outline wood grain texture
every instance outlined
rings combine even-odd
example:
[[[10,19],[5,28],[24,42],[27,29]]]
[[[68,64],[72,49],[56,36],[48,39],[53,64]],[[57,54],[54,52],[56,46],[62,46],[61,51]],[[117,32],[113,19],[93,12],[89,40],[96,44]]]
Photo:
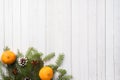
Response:
[[[74,80],[88,80],[89,77],[88,76],[88,51],[87,52],[88,48],[88,35],[87,31],[88,33],[87,24],[87,0],[73,0],[72,3],[73,4],[72,7],[72,54],[73,52],[72,57],[72,65]]]
[[[64,53],[66,57],[65,56],[64,67],[69,71],[67,72],[71,73],[71,1],[69,0],[48,0],[47,3],[47,52],[49,53],[55,51],[57,56],[60,53]]]
[[[119,28],[120,24],[120,18],[119,20],[120,16],[120,1],[118,0],[114,0],[113,4],[114,2],[114,14],[113,12],[114,16],[114,24],[113,22],[114,26],[114,56],[115,64],[114,62],[115,68],[115,80],[119,80],[120,78],[119,74],[120,76],[120,61],[119,63],[120,59],[120,53],[119,55],[120,51],[120,43],[119,45],[120,39],[120,34],[119,36],[120,32],[120,26]]]
[[[5,46],[9,46],[12,50],[13,48],[13,0],[9,1],[11,0],[5,0],[4,3],[4,21],[5,25],[4,23],[5,33],[4,31],[5,39]]]
[[[97,51],[97,80],[105,80],[106,78],[106,20],[105,22],[106,18],[105,19],[106,12],[106,8],[105,10],[106,6],[105,8],[106,3],[105,0],[97,0],[96,4],[97,2],[96,6],[97,4],[97,10],[96,8],[97,14],[97,21],[96,19],[97,23],[96,21],[97,25],[96,24],[97,28],[96,31],[97,29],[97,37],[96,35],[97,41],[97,47],[96,45]]]
[[[88,21],[87,26],[88,30],[87,34],[88,32],[88,40],[87,38],[88,42],[88,51],[87,49],[88,53],[88,61],[89,59],[88,63],[89,61],[88,66],[89,67],[88,70],[89,68],[88,73],[89,80],[97,80],[97,75],[96,77],[97,73],[97,63],[96,65],[97,61],[97,54],[96,56],[97,49],[96,51],[97,43],[97,38],[96,40],[97,33],[96,28],[97,30],[96,21],[97,16],[96,11],[96,7],[97,9],[96,4],[97,1],[95,0],[92,0],[88,1],[88,15],[87,13],[88,17],[88,19],[87,17]]]
[[[45,7],[46,5],[45,0],[29,0],[28,3],[28,39],[27,39],[29,43],[29,46],[32,46],[38,49],[43,52],[45,52],[45,40],[46,42],[45,37],[46,37],[45,32],[46,27],[45,22],[45,18],[46,20],[45,16],[46,12],[45,14]]]
[[[106,0],[106,80],[115,80],[115,72],[114,67],[115,69],[114,62],[114,28],[113,21],[114,23],[113,19],[114,15],[113,17],[113,7],[114,9],[113,2],[115,0]]]
[[[21,4],[20,0],[13,0],[13,22],[11,23],[13,23],[12,27],[13,25],[12,31],[13,29],[13,35],[12,33],[13,39],[13,49],[16,53],[17,49],[20,49],[21,47],[21,12],[20,14],[21,8],[20,9],[21,5]]]
[[[4,0],[0,0],[0,54],[3,50],[4,44]]]
[[[28,32],[29,34],[28,30],[29,32],[28,19],[28,1],[30,0],[21,0],[20,3],[20,22],[21,26],[20,24],[21,28],[21,49],[24,53],[29,46],[29,36]]]

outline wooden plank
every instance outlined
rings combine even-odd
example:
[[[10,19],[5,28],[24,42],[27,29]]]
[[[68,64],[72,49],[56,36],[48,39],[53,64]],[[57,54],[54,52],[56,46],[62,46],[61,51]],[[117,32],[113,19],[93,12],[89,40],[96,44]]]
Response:
[[[88,35],[87,30],[88,32],[87,28],[88,30],[87,25],[87,0],[73,0],[72,3],[72,73],[74,77],[74,80],[88,80],[88,46],[87,48],[88,44],[88,40],[87,42]]]
[[[21,27],[21,33],[20,31],[21,35],[21,49],[23,52],[26,51],[26,50],[29,46],[29,38],[28,33],[29,29],[28,22],[28,1],[30,0],[21,0],[20,5],[20,15],[21,23],[20,21]]]
[[[43,0],[29,0],[28,3],[28,23],[29,29],[28,30],[29,36],[28,34],[29,38],[29,46],[32,46],[42,51],[43,52],[45,52],[45,40],[46,42],[45,37],[46,39],[45,31],[46,27],[45,23],[46,15],[45,17],[46,12],[45,14],[46,11],[45,6],[46,8],[46,3],[45,2],[47,1]]]
[[[106,80],[116,80],[114,79],[115,75],[114,77],[115,74],[114,71],[115,73],[114,68],[114,56],[113,58],[114,54],[114,41],[113,43],[114,39],[113,29],[114,31],[113,22],[113,0],[106,0]]]
[[[18,51],[16,50],[21,48],[21,26],[20,22],[21,24],[20,18],[21,20],[20,15],[20,0],[13,0],[13,30],[12,28],[13,32],[13,50],[16,51]]]
[[[113,4],[114,2],[114,14],[113,12],[114,16],[114,24],[113,22],[114,26],[114,55],[115,65],[114,63],[115,67],[115,80],[120,80],[120,18],[119,20],[120,16],[120,1],[118,0],[114,0]]]
[[[0,54],[3,50],[4,44],[4,0],[0,0]]]
[[[47,52],[49,53],[55,51],[56,53],[56,57],[59,53],[63,53],[65,54],[65,58],[64,63],[63,65],[66,70],[67,68],[68,73],[71,73],[71,1],[69,0],[48,0],[47,3]]]
[[[106,45],[106,35],[105,37],[106,33],[106,27],[105,18],[106,20],[105,15],[105,11],[106,13],[105,8],[105,0],[97,0],[97,5],[96,3],[97,7],[96,9],[97,13],[97,23],[96,21],[97,25],[97,30],[96,28],[97,32],[97,37],[96,35],[97,41],[97,49],[96,47],[97,51],[97,80],[105,80],[106,78],[106,49],[105,51]]]
[[[4,28],[5,26],[5,46],[7,46],[11,48],[12,50],[13,46],[13,39],[12,41],[13,37],[13,29],[12,31],[13,27],[13,0],[9,1],[11,0],[5,0],[4,4],[5,10],[4,15],[6,16],[4,17],[5,23],[4,21],[5,25]]]
[[[96,0],[92,0],[88,1],[88,26],[87,24],[88,28],[88,52],[89,58],[88,56],[89,62],[89,66],[88,64],[89,69],[89,73],[88,74],[89,80],[97,80],[97,75],[96,77],[97,72],[96,69],[97,69],[96,65],[97,67],[96,60],[97,60],[96,55],[96,32],[97,34],[96,29]]]

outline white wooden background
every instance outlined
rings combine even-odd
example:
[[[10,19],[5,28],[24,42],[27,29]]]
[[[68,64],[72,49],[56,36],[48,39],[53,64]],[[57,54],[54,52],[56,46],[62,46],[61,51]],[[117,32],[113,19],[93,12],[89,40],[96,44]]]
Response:
[[[73,75],[73,80],[120,80],[120,0],[0,0],[0,52],[2,52],[3,47],[7,45],[8,46],[14,51],[16,52],[17,48],[18,48],[24,52],[25,52],[28,47],[32,46],[47,54],[48,53],[52,52],[56,52],[56,55],[62,52],[64,52],[65,56],[65,61],[63,66],[67,69],[69,73]]]

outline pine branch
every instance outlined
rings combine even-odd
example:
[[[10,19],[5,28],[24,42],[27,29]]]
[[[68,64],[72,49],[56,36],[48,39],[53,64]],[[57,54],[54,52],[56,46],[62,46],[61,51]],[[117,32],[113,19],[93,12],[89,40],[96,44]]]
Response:
[[[2,68],[2,63],[0,61],[0,75],[2,80],[3,76],[2,75],[4,74]]]
[[[49,54],[43,58],[43,61],[48,61],[52,59],[55,55],[55,53],[51,53]]]
[[[31,54],[32,58],[30,59],[35,60],[39,60],[42,55],[42,53],[34,53],[32,56]],[[26,57],[27,57],[27,56],[26,55]]]
[[[64,55],[62,54],[60,54],[57,59],[56,64],[59,68],[63,62],[64,58]]]
[[[39,51],[32,47],[33,56],[34,54],[38,55],[38,53],[40,57],[44,54],[40,52]]]
[[[48,64],[50,65],[46,65],[52,68],[56,67],[55,66],[54,64]]]
[[[57,80],[68,80],[72,79],[72,76],[70,75],[66,75],[62,77]]]
[[[36,59],[40,58],[43,54],[39,52],[35,49],[32,47],[28,49],[26,55],[27,58],[32,59]]]
[[[25,55],[27,58],[31,58],[33,47],[30,47],[27,51],[26,55]]]
[[[57,59],[56,62],[56,64],[54,65],[52,64],[47,66],[50,66],[54,71],[54,73],[58,71],[56,70],[60,67],[63,62],[64,56],[63,54],[60,54]]]
[[[11,49],[7,46],[2,50],[5,51],[9,50]]]
[[[17,57],[23,57],[24,56],[20,51],[18,48],[17,53]]]
[[[50,65],[46,65],[52,68],[55,74],[56,70],[57,72],[58,66],[53,64],[48,64]]]
[[[65,69],[59,69],[57,70],[60,74],[59,78],[60,77],[61,77],[65,75],[67,73]]]

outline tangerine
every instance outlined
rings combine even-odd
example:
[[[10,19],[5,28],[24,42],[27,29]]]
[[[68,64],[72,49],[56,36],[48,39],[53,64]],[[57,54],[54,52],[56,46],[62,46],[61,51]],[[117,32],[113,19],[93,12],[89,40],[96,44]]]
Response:
[[[15,53],[9,50],[8,50],[6,51],[5,51],[2,53],[1,60],[4,64],[13,64],[15,62],[16,58],[16,57]]]
[[[47,66],[43,67],[39,72],[39,77],[43,80],[51,80],[53,77],[53,69]]]

